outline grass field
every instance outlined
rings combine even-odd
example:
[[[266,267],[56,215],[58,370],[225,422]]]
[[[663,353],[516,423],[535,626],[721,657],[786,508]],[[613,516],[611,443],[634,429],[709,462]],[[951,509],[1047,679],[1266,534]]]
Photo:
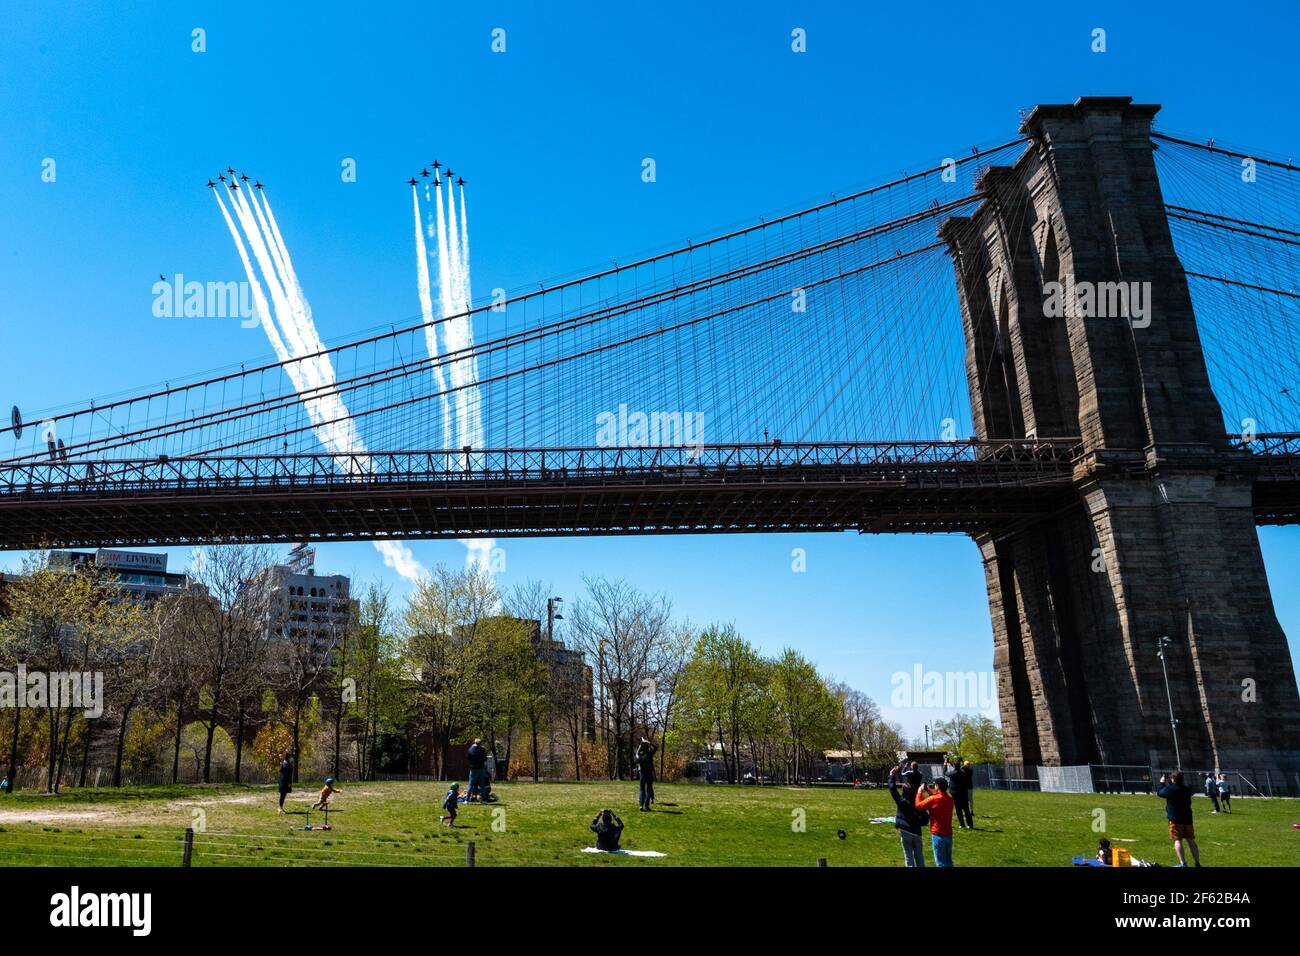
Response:
[[[894,814],[887,791],[659,784],[654,812],[636,812],[635,783],[509,784],[498,787],[499,803],[462,808],[456,830],[437,827],[437,804],[446,787],[428,782],[347,783],[337,796],[330,832],[290,832],[304,817],[277,815],[274,787],[233,785],[84,790],[53,797],[28,792],[0,798],[0,865],[180,865],[184,828],[195,826],[193,866],[394,865],[465,865],[467,842],[475,842],[477,865],[734,866],[813,866],[821,856],[832,866],[901,866],[901,851],[893,825],[868,823],[869,818]],[[1091,829],[1097,809],[1105,812],[1105,835],[1137,856],[1167,866],[1175,863],[1160,800],[1152,796],[975,792],[976,830],[956,832],[954,856],[957,866],[1066,866],[1071,856],[1092,851],[1099,835]],[[1300,866],[1300,800],[1235,799],[1235,813],[1210,816],[1207,800],[1196,798],[1196,831],[1205,865]],[[624,848],[662,851],[663,859],[581,854],[593,841],[587,827],[597,810],[607,805],[624,817]],[[300,811],[313,795],[305,790],[291,794],[285,806]]]

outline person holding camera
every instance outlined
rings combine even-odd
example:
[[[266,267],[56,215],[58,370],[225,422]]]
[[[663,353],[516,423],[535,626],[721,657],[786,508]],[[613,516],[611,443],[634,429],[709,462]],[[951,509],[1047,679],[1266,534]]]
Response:
[[[654,799],[654,757],[657,747],[646,738],[642,737],[634,756],[639,782],[639,810],[648,812]]]
[[[1166,800],[1166,815],[1175,853],[1181,867],[1187,867],[1184,845],[1189,846],[1196,867],[1200,867],[1199,850],[1194,836],[1192,802],[1193,790],[1184,783],[1183,773],[1177,771],[1161,774],[1156,795]]]
[[[896,805],[895,827],[899,832],[901,845],[903,850],[905,866],[911,868],[925,868],[924,857],[923,832],[929,821],[929,817],[926,811],[917,809],[915,805],[915,792],[911,784],[903,783],[900,790],[899,766],[895,766],[889,771],[888,782],[889,792]]]
[[[952,820],[955,804],[948,792],[948,780],[940,776],[935,782],[933,791],[928,785],[922,785],[915,799],[915,808],[929,812],[932,851],[936,868],[953,867],[953,839]]]
[[[603,851],[610,852],[618,851],[624,825],[620,818],[607,808],[600,811],[590,826],[591,830],[596,833],[596,848]]]

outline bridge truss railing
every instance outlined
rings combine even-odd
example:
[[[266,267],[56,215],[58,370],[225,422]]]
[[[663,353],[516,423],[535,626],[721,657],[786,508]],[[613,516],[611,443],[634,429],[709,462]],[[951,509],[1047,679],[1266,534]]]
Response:
[[[578,480],[655,481],[694,478],[763,480],[767,476],[808,476],[823,480],[868,474],[881,480],[934,477],[980,484],[1024,484],[1067,477],[1078,450],[1077,440],[1035,440],[992,442],[966,440],[823,443],[775,443],[729,445],[401,451],[360,454],[315,453],[267,456],[209,456],[136,460],[12,462],[0,464],[0,495],[15,497],[73,493],[117,494],[166,489],[281,489],[468,482],[524,482]]]

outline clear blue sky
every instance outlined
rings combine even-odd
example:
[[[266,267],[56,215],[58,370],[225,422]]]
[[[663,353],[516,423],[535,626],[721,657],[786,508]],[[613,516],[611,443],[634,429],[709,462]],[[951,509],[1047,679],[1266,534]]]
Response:
[[[238,260],[202,181],[226,164],[247,167],[272,186],[281,225],[326,341],[418,314],[405,177],[437,155],[473,181],[475,295],[576,271],[873,181],[1014,133],[1019,109],[1089,94],[1124,94],[1164,104],[1162,126],[1284,155],[1300,152],[1293,96],[1300,20],[1293,4],[1088,4],[1084,13],[1049,4],[839,5],[787,3],[568,6],[547,11],[539,4],[316,4],[288,13],[227,4],[139,3],[120,9],[74,3],[7,6],[0,44],[0,402],[38,410],[270,354],[261,332],[227,320],[155,319],[150,288],[160,273],[205,281],[240,278]],[[730,620],[768,652],[792,645],[886,704],[894,670],[990,670],[991,636],[982,574],[974,545],[964,538],[827,535],[506,541],[504,585],[539,576],[571,601],[584,574],[614,575],[671,595],[680,614],[695,621]],[[1261,531],[1279,615],[1296,648],[1300,635],[1300,528]],[[321,546],[320,570],[392,577],[368,545]],[[412,543],[423,564],[463,562],[459,543]],[[639,178],[643,156],[657,161],[658,183],[647,189]],[[792,54],[790,32],[805,28],[809,52]],[[1107,30],[1107,53],[1089,51],[1094,27]],[[789,570],[794,547],[807,549],[807,573]],[[357,160],[357,183],[339,181],[344,158]],[[506,30],[506,53],[491,52],[492,29]],[[190,51],[195,27],[206,29],[207,52]],[[913,733],[930,714],[896,714]],[[40,179],[45,158],[57,162],[57,182]]]

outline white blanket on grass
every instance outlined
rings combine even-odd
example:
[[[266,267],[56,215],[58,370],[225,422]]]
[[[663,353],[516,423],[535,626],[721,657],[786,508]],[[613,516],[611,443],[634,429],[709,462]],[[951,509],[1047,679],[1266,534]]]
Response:
[[[667,854],[658,851],[640,850],[630,850],[622,849],[614,851],[609,851],[603,850],[593,847],[584,847],[581,852],[588,853],[604,853],[642,857],[665,857]]]

